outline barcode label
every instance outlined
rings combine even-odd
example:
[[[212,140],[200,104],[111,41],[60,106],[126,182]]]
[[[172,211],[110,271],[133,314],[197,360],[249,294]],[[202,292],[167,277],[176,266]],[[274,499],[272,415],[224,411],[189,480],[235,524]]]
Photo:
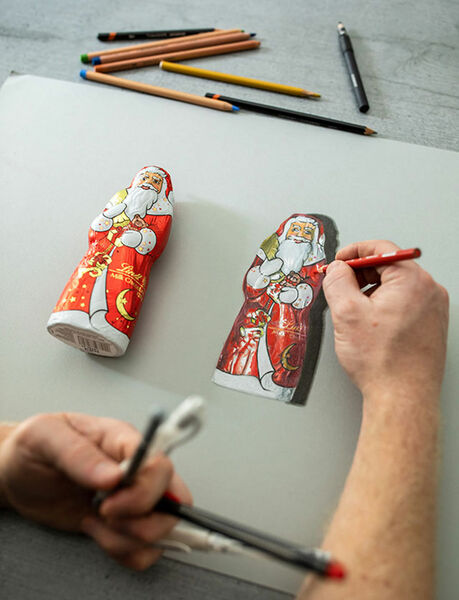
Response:
[[[110,343],[103,342],[92,338],[82,336],[77,334],[77,341],[80,349],[86,352],[96,354],[112,354],[112,348]]]

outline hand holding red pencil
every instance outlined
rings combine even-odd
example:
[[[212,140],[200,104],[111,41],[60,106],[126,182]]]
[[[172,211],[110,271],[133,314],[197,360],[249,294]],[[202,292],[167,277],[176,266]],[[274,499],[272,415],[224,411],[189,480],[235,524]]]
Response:
[[[405,386],[415,387],[422,395],[438,396],[444,367],[448,316],[448,298],[446,290],[435,282],[429,274],[413,261],[407,260],[373,268],[354,270],[344,262],[372,255],[391,253],[400,249],[395,244],[385,241],[369,241],[350,245],[337,253],[336,260],[328,267],[323,286],[325,295],[329,305],[335,330],[335,350],[344,369],[366,397],[374,395],[380,397],[396,389],[402,392]],[[376,284],[368,297],[359,290],[367,284]]]

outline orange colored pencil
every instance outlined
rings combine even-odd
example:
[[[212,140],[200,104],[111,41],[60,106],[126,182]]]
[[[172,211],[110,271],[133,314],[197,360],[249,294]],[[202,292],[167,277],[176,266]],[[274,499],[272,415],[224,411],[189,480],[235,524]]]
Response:
[[[188,39],[173,43],[164,44],[160,44],[154,47],[115,53],[99,57],[95,57],[92,61],[93,65],[103,64],[120,61],[127,60],[160,54],[210,46],[215,45],[245,41],[251,39],[251,34],[247,33],[235,33],[219,36],[213,36],[202,39],[190,39],[194,36],[186,36]]]
[[[204,48],[197,48],[197,49],[152,56],[129,60],[103,64],[95,66],[94,70],[99,73],[111,72],[129,69],[134,69],[153,65],[157,65],[162,61],[177,61],[234,52],[238,51],[255,49],[260,46],[260,42],[255,40],[225,44]]]
[[[126,79],[114,76],[83,69],[79,72],[82,78],[139,92],[185,102],[205,107],[228,112],[237,112],[239,109],[226,102],[212,99],[201,96],[169,89]]]
[[[216,30],[213,32],[198,34],[191,36],[185,36],[171,39],[170,42],[167,40],[159,40],[138,44],[133,44],[126,46],[115,48],[111,48],[104,50],[100,50],[87,53],[81,55],[82,62],[90,63],[92,59],[99,56],[104,56],[113,53],[132,51],[134,49],[140,49],[154,47],[160,44],[173,43],[186,37],[191,37],[194,39],[204,39],[210,36],[223,35],[231,33],[241,33],[243,29],[231,29],[227,30]]]

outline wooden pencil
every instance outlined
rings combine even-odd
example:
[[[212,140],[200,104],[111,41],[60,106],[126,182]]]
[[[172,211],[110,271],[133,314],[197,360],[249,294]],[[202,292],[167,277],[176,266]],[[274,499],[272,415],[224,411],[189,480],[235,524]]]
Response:
[[[239,109],[226,102],[217,100],[210,99],[196,95],[151,85],[101,73],[83,69],[80,72],[81,77],[89,80],[148,94],[176,100],[218,110],[229,112],[237,112]]]
[[[403,249],[383,254],[366,256],[361,258],[351,259],[345,261],[348,265],[354,269],[356,269],[383,266],[387,264],[392,264],[399,261],[408,260],[418,258],[421,256],[421,250],[418,248],[412,248],[408,249]],[[319,272],[324,273],[327,271],[328,265],[326,264],[316,268]]]
[[[195,28],[191,29],[160,30],[148,31],[133,31],[98,33],[98,40],[103,41],[131,40],[142,39],[165,39],[188,36],[200,33],[215,31],[215,28]]]
[[[377,133],[366,126],[353,124],[322,116],[305,113],[268,105],[221,95],[208,92],[205,96],[209,98],[220,99],[242,109],[271,116],[277,117],[310,124],[365,135],[372,135]]]
[[[111,72],[129,69],[134,69],[153,65],[157,65],[164,60],[169,61],[184,60],[201,57],[217,55],[239,51],[255,49],[260,46],[260,42],[255,40],[251,40],[243,42],[231,43],[184,51],[175,52],[159,55],[98,65],[94,68],[96,72],[101,73]]]
[[[167,43],[174,43],[182,38],[176,38],[173,40],[168,41],[160,40],[138,44],[133,44],[126,46],[115,48],[110,48],[106,50],[99,50],[88,53],[81,54],[81,58],[82,62],[89,63],[94,58],[98,56],[104,56],[113,53],[125,52],[131,51],[134,49],[140,49],[154,47],[157,45]],[[194,39],[204,39],[209,36],[224,35],[231,33],[239,33],[243,31],[242,29],[231,29],[227,30],[216,30],[213,32],[198,34],[191,36],[183,36],[186,37],[191,37]]]
[[[160,68],[164,70],[187,75],[231,83],[239,85],[292,95],[304,97],[320,97],[320,94],[297,87],[291,86],[250,78],[230,74],[222,73],[171,62],[163,61],[160,64]]]
[[[91,63],[94,65],[133,59],[160,54],[210,46],[215,45],[244,41],[248,40],[252,37],[250,33],[234,33],[220,36],[209,36],[208,38],[192,39],[192,36],[188,36],[182,41],[177,41],[173,43],[159,44],[154,47],[115,53],[93,58]]]

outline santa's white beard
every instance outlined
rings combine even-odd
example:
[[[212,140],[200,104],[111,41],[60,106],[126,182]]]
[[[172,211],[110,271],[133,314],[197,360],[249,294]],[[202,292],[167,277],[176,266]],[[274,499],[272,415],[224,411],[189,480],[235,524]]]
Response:
[[[128,190],[128,194],[125,201],[127,207],[125,211],[126,215],[132,220],[137,214],[143,219],[148,211],[158,199],[158,193],[153,189],[144,190],[141,186],[136,188]]]
[[[298,273],[307,259],[312,249],[312,245],[310,241],[298,242],[288,239],[286,239],[280,243],[280,244],[275,257],[283,259],[283,264],[281,270],[286,275],[293,271]]]

